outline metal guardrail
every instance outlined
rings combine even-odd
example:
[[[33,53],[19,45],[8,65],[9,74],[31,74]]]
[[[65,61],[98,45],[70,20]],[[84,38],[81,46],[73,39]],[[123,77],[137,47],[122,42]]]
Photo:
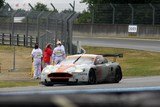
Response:
[[[2,33],[4,34],[0,34],[0,44],[3,45],[11,45],[22,46],[29,47],[33,47],[36,42],[37,42],[37,38],[35,37],[30,36],[26,37],[26,35],[18,35],[20,34],[14,35],[14,37],[11,36],[11,34],[6,34]],[[26,44],[27,41],[27,46]]]

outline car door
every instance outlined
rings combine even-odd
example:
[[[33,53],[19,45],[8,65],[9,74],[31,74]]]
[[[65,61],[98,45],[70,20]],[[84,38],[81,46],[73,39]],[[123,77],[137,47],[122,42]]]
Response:
[[[95,62],[96,70],[96,74],[97,82],[101,82],[106,80],[106,78],[107,72],[105,71],[109,70],[106,65],[106,61],[104,57],[100,55],[99,54],[96,58]]]

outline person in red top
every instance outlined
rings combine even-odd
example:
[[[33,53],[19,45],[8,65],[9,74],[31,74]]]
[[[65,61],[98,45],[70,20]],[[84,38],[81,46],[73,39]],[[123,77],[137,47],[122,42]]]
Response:
[[[51,63],[50,58],[52,55],[52,50],[51,45],[52,44],[48,43],[45,48],[43,54],[44,55],[43,58],[44,63],[44,67],[48,65],[50,65],[50,61]]]

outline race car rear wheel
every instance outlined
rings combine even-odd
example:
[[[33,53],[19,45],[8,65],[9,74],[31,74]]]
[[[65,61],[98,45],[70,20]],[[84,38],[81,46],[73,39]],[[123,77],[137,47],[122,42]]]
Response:
[[[89,77],[88,82],[90,84],[95,84],[96,82],[96,78],[95,71],[91,69],[89,73]]]
[[[115,74],[114,83],[119,83],[119,82],[122,78],[122,74],[121,67],[118,66],[115,71]]]

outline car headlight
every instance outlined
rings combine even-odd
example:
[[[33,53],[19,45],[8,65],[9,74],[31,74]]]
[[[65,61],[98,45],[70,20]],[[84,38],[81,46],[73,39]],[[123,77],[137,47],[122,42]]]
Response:
[[[53,72],[54,68],[55,67],[49,66],[48,66],[44,68],[41,74],[45,75],[51,73],[52,70]]]
[[[42,71],[41,75],[45,75],[50,73],[50,70],[46,69]]]

